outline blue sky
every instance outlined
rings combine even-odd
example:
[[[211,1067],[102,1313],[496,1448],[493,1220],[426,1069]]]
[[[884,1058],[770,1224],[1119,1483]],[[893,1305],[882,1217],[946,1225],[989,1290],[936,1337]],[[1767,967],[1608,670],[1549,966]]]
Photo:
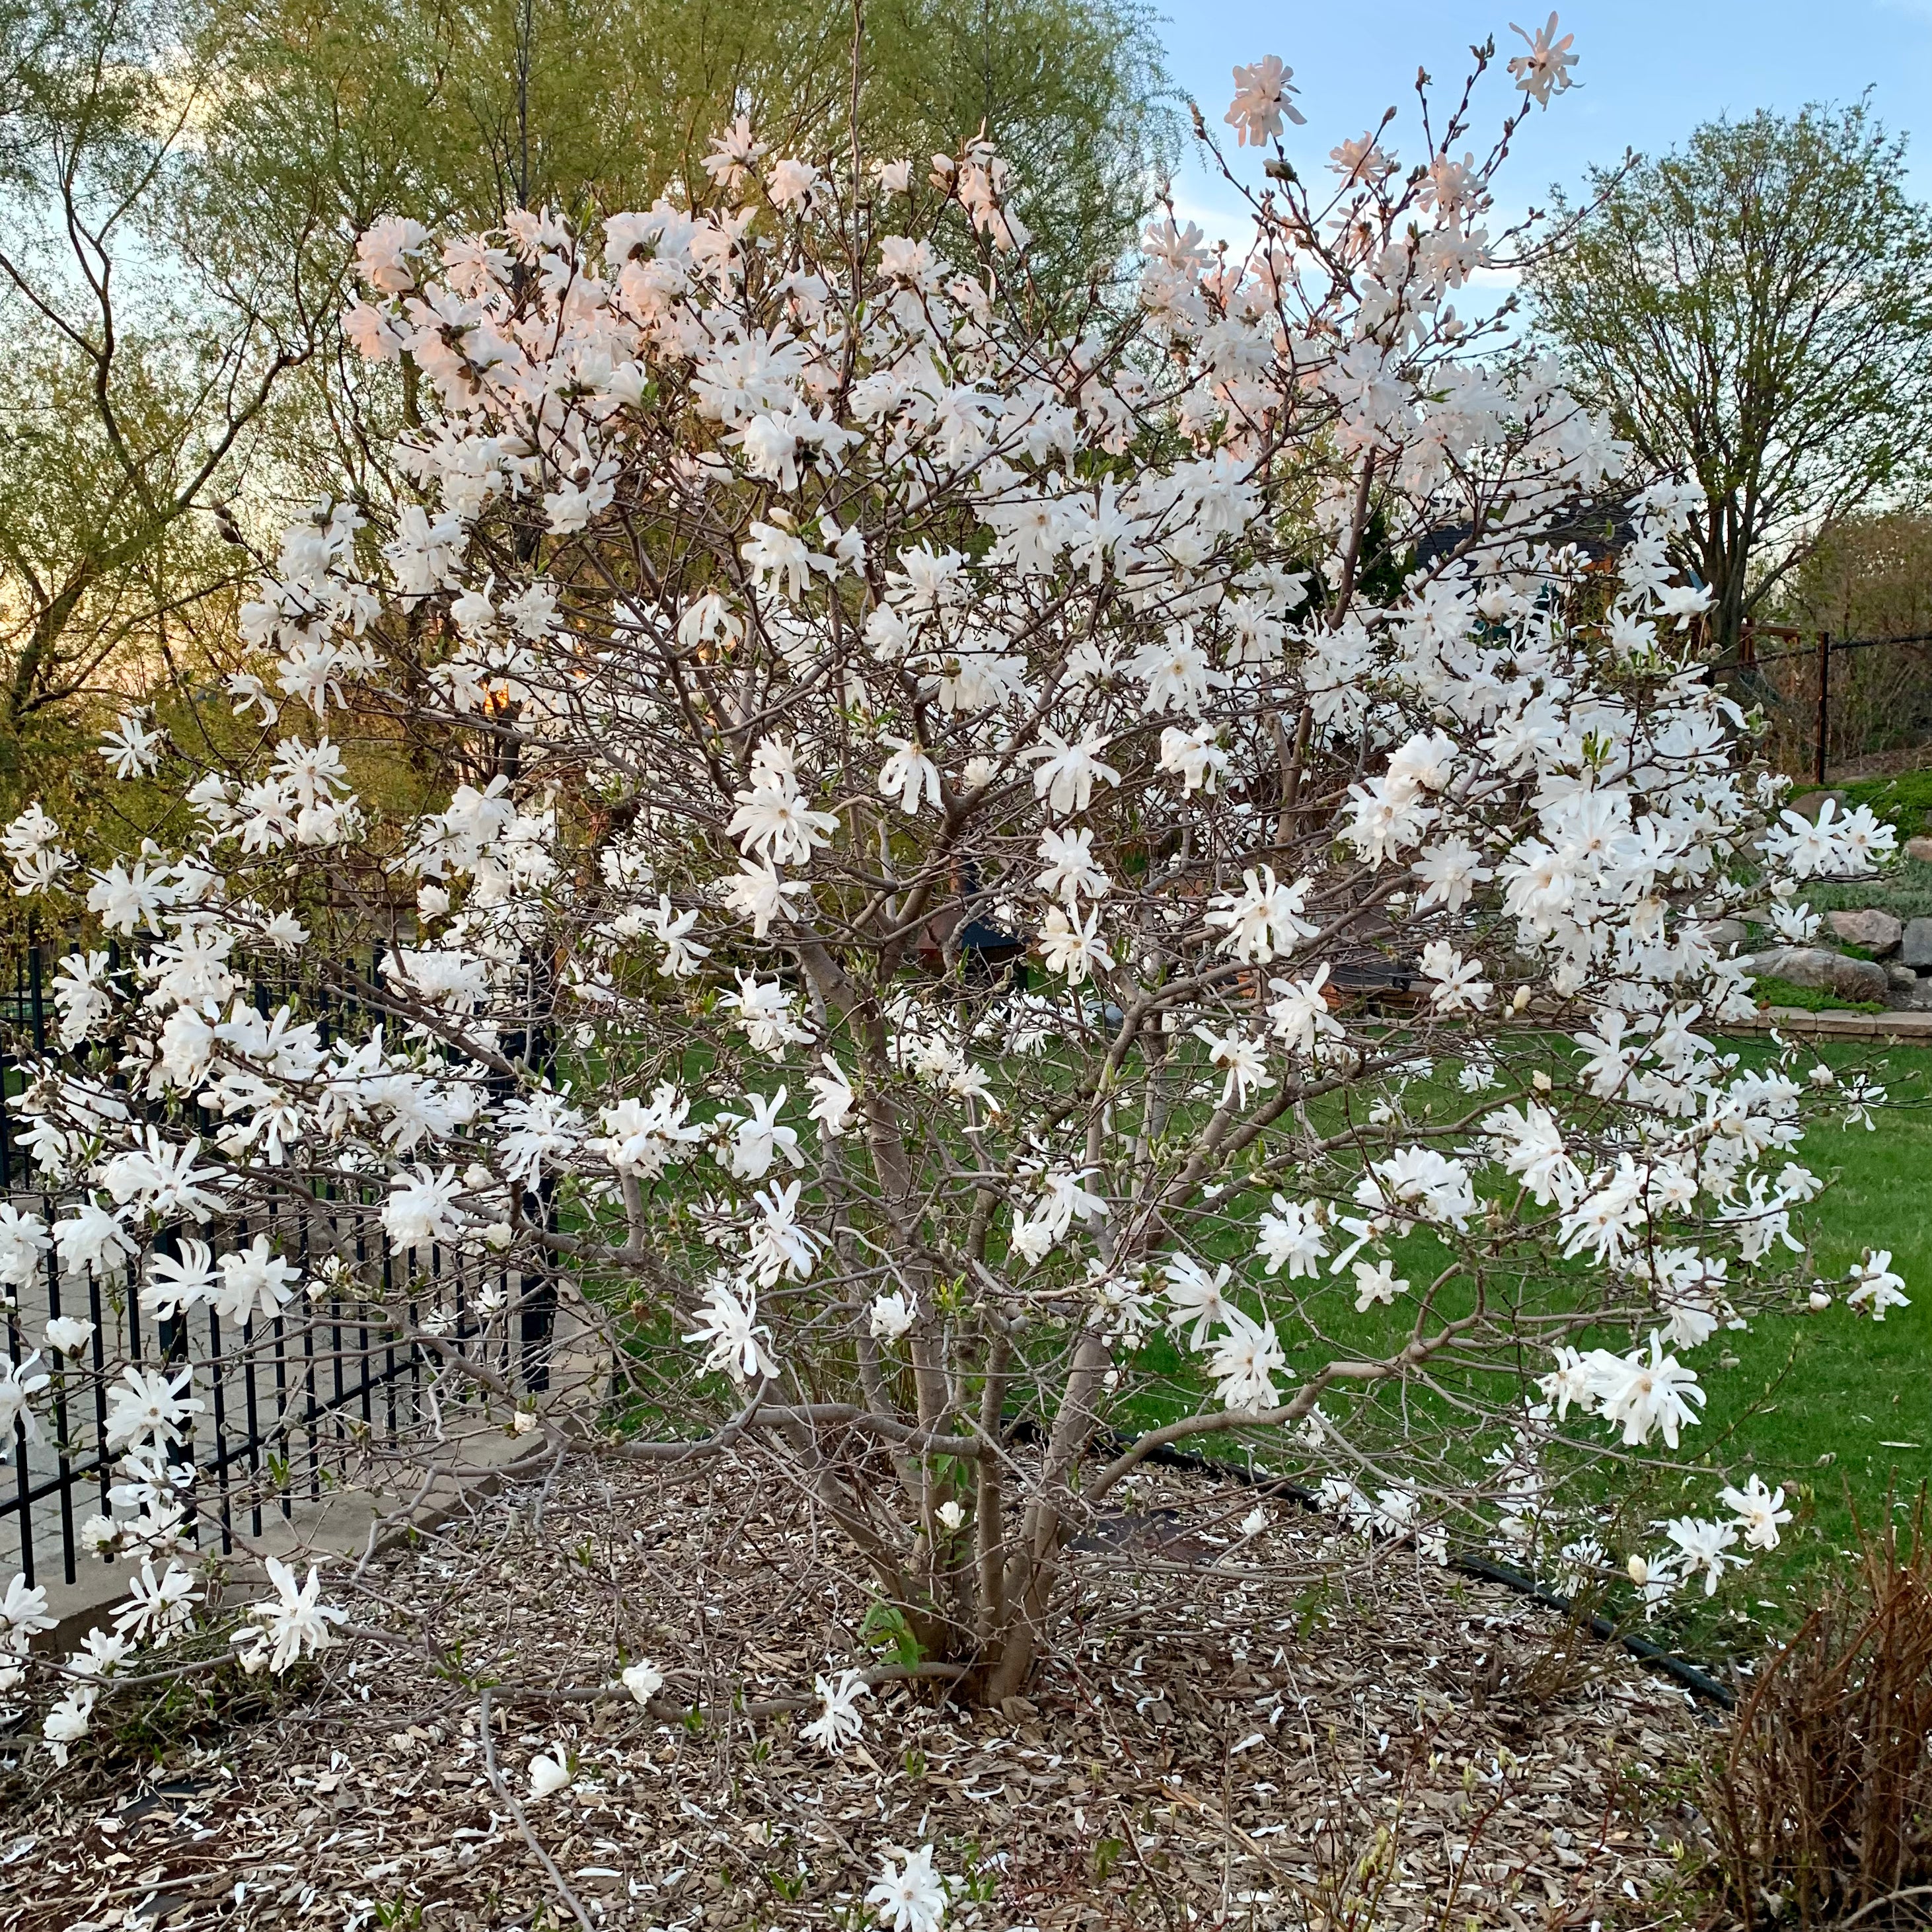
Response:
[[[1850,100],[1871,85],[1876,110],[1888,127],[1916,135],[1910,157],[1915,192],[1932,196],[1932,0],[1580,0],[1561,9],[1563,30],[1576,33],[1579,86],[1524,129],[1502,184],[1514,208],[1541,200],[1552,181],[1574,187],[1589,164],[1613,163],[1628,146],[1653,153],[1676,145],[1701,120],[1767,106],[1790,112],[1811,100]],[[1174,77],[1218,129],[1230,95],[1232,64],[1278,52],[1294,70],[1309,125],[1294,130],[1291,153],[1318,165],[1338,139],[1360,134],[1392,104],[1403,110],[1393,137],[1406,160],[1420,153],[1413,110],[1415,68],[1425,64],[1443,92],[1464,76],[1470,44],[1494,33],[1499,58],[1472,127],[1478,135],[1493,127],[1512,95],[1500,62],[1520,43],[1508,29],[1513,20],[1533,30],[1548,16],[1549,0],[1393,0],[1319,8],[1277,0],[1158,0]],[[1232,229],[1227,191],[1191,163],[1176,182],[1178,202],[1213,233]]]

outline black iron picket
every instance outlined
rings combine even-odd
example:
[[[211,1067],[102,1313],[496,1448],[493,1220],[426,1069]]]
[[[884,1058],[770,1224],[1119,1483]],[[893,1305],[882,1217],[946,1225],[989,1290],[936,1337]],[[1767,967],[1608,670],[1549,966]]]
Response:
[[[305,1292],[286,1312],[226,1328],[213,1308],[200,1335],[185,1310],[144,1336],[135,1268],[109,1291],[92,1274],[82,1286],[63,1278],[51,1251],[34,1293],[17,1294],[3,1314],[7,1361],[51,1376],[50,1385],[13,1424],[12,1480],[0,1484],[0,1582],[17,1569],[31,1585],[55,1572],[71,1585],[93,1558],[83,1533],[87,1515],[108,1514],[122,1452],[108,1448],[110,1334],[124,1341],[128,1359],[189,1375],[188,1393],[204,1402],[175,1460],[192,1467],[188,1532],[198,1544],[231,1552],[237,1534],[259,1538],[268,1511],[289,1515],[348,1476],[361,1455],[406,1440],[423,1426],[443,1351],[480,1348],[486,1331],[476,1308],[477,1265],[452,1251],[434,1250],[427,1270],[407,1270],[374,1220],[380,1193],[367,1188],[315,1202],[272,1191],[265,1209],[200,1234],[244,1246],[260,1233],[302,1270]],[[54,952],[32,934],[10,958],[10,993],[0,998],[0,1090],[10,1100],[24,1090],[26,1058],[46,1064],[50,1019],[46,992]],[[538,1386],[548,1349],[549,1311],[539,1289],[524,1309],[516,1342],[498,1341],[491,1366],[517,1385]],[[0,1197],[34,1210],[51,1226],[62,1199],[44,1191],[17,1142],[11,1111],[0,1106]],[[48,1320],[82,1311],[94,1327],[80,1363],[53,1354],[40,1334]],[[339,1254],[362,1280],[375,1262],[380,1302],[345,1300],[340,1280],[311,1272],[310,1263]],[[294,981],[254,988],[260,1003],[298,994]],[[469,1391],[457,1385],[438,1396],[445,1406],[460,1402]],[[316,996],[325,1027],[343,1016]],[[427,1344],[425,1318],[448,1324]],[[367,962],[370,984],[380,967],[380,953]]]

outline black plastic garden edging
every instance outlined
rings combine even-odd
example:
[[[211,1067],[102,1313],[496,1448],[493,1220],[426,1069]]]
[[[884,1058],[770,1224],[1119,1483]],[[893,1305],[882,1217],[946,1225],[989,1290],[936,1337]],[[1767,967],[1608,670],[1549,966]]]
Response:
[[[1616,1642],[1645,1666],[1659,1670],[1695,1696],[1729,1710],[1735,1706],[1735,1694],[1730,1688],[1649,1639],[1622,1629],[1610,1618],[1593,1614],[1587,1627],[1598,1640]],[[1147,1461],[1227,1479],[1288,1498],[1311,1511],[1320,1513],[1317,1493],[1290,1479],[1256,1472],[1241,1464],[1221,1461],[1164,1444],[1148,1454]],[[1576,1614],[1570,1599],[1523,1574],[1479,1555],[1451,1556],[1447,1566],[1462,1574],[1498,1583],[1567,1618]],[[1130,1438],[1114,1436],[1118,1450],[1130,1447]]]

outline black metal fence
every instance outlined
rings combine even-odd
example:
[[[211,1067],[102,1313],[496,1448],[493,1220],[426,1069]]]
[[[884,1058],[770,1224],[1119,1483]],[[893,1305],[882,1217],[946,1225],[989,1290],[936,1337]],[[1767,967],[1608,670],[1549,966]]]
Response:
[[[183,1532],[201,1547],[232,1551],[237,1537],[260,1538],[270,1514],[288,1517],[437,1433],[476,1395],[476,1377],[452,1369],[482,1365],[512,1391],[547,1386],[554,1293],[545,1284],[444,1246],[407,1261],[390,1251],[379,1216],[384,1190],[374,1183],[352,1190],[273,1186],[248,1213],[163,1232],[153,1246],[178,1256],[184,1238],[207,1240],[218,1256],[265,1239],[302,1276],[293,1296],[278,1314],[260,1306],[237,1321],[203,1305],[160,1315],[164,1295],[143,1308],[139,1257],[113,1276],[63,1276],[53,1250],[4,1312],[4,1378],[50,1377],[11,1425],[10,1480],[0,1479],[0,1584],[16,1569],[32,1582],[76,1580],[86,1565],[103,1562],[86,1534],[90,1516],[125,1517],[136,1502],[122,1466],[127,1445],[110,1439],[113,1393],[128,1363],[180,1384],[180,1398],[199,1402],[169,1462],[190,1472],[176,1495],[189,1508]],[[24,1090],[27,1065],[59,1058],[48,992],[58,952],[32,940],[0,968],[0,1085],[10,1100]],[[10,1108],[0,1111],[0,1198],[51,1225],[77,1192],[50,1189],[28,1154]],[[46,1324],[63,1316],[91,1322],[92,1334],[71,1355],[48,1346]],[[256,986],[255,1002],[266,1014],[296,988]],[[342,1018],[313,998],[306,1018]]]
[[[1786,764],[1808,766],[1814,783],[1824,784],[1830,763],[1912,747],[1932,736],[1932,633],[1844,638],[1822,628],[1808,639],[1797,629],[1785,626],[1747,626],[1736,656],[1711,663],[1710,673],[1726,680],[1745,703],[1762,705],[1784,743]],[[1875,662],[1894,674],[1875,682],[1860,673]],[[1883,653],[1878,660],[1860,660],[1864,652]]]

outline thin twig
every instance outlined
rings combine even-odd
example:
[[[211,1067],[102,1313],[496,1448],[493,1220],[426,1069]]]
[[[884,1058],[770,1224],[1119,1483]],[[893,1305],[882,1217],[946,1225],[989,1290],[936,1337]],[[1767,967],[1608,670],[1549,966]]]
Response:
[[[571,1910],[584,1932],[597,1932],[595,1926],[560,1870],[533,1832],[521,1804],[509,1790],[496,1763],[490,1732],[490,1690],[482,1692],[479,1703],[479,1720],[485,1769],[494,1790],[508,1808],[528,1846],[541,1863],[559,1895]]]
[[[1922,1884],[1898,1890],[1874,1900],[1838,1922],[1840,1932],[1880,1909],[1912,1898],[1932,1897],[1932,1884]]]

